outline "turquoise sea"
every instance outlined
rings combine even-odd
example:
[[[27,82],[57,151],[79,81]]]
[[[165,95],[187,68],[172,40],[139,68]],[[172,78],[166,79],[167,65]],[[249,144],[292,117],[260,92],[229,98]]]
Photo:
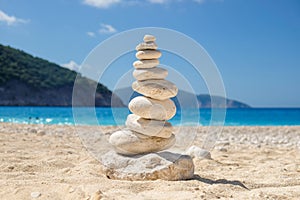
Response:
[[[128,108],[110,108],[106,107],[90,108],[76,108],[76,113],[73,117],[72,107],[0,107],[0,122],[7,122],[31,124],[58,124],[62,125],[66,124],[70,125],[74,124],[91,125],[124,125],[126,117],[129,113]],[[226,111],[225,126],[261,126],[270,125],[274,126],[291,125],[300,125],[300,108],[253,108],[249,109],[227,109]],[[197,124],[206,126],[212,124],[222,124],[222,119],[217,118],[211,119],[212,109],[184,109],[178,111],[175,116],[169,121],[174,125],[195,125]],[[223,109],[214,109],[215,115],[216,116],[225,114]]]

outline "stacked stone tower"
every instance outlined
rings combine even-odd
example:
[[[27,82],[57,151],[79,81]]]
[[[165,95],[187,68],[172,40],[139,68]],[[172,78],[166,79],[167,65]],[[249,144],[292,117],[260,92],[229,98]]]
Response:
[[[158,67],[161,54],[155,42],[156,38],[151,35],[144,35],[144,42],[137,45],[136,49],[137,51],[136,56],[139,60],[134,62],[133,65],[135,69],[132,75],[137,79],[132,85],[133,90],[143,95],[144,96],[138,96],[131,100],[128,107],[133,114],[129,114],[126,121],[126,125],[127,129],[115,132],[111,136],[109,141],[114,147],[116,152],[121,154],[128,155],[151,153],[161,151],[170,148],[175,142],[172,125],[166,121],[170,119],[176,114],[176,107],[174,103],[170,98],[177,96],[178,89],[174,84],[164,79],[168,76],[168,70]]]
[[[145,35],[143,42],[136,46],[137,51],[136,56],[139,60],[133,63],[134,69],[133,76],[137,79],[132,85],[133,90],[143,95],[134,98],[130,102],[128,107],[133,114],[128,114],[126,122],[126,129],[115,132],[109,137],[109,143],[114,147],[114,151],[112,150],[101,156],[102,169],[106,176],[113,179],[132,180],[154,180],[158,179],[169,180],[180,180],[191,179],[194,174],[194,166],[192,158],[190,156],[173,153],[169,151],[162,151],[169,148],[175,144],[175,137],[172,126],[167,120],[171,119],[176,113],[176,108],[174,103],[170,98],[176,96],[178,91],[177,87],[172,83],[164,79],[168,74],[168,70],[158,67],[161,52],[157,50],[157,46],[155,42],[156,38],[151,35]]]

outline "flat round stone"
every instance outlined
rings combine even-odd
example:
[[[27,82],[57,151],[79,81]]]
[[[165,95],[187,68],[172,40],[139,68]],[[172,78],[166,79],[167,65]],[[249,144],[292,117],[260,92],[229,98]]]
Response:
[[[133,64],[133,66],[137,69],[141,69],[150,68],[157,67],[155,66],[159,65],[159,60],[157,59],[150,59],[148,60],[143,60],[135,61]]]
[[[176,107],[173,101],[169,99],[163,100],[158,100],[152,99],[148,97],[143,96],[139,96],[137,97],[136,97],[130,101],[128,107],[131,112],[143,118],[147,119],[164,120],[168,120],[172,118],[176,113]]]
[[[172,137],[167,138],[155,137],[150,137],[143,135],[131,130],[122,130],[115,132],[111,135],[109,139],[109,143],[113,146],[116,152],[125,155],[132,155],[149,153],[154,152],[158,152],[169,148],[175,144],[175,138],[174,134],[170,136]]]
[[[142,51],[138,51],[136,54],[136,58],[141,59],[139,60],[146,59],[156,59],[160,58],[162,54],[161,53],[160,51],[156,50],[140,50]]]
[[[152,80],[138,81],[133,82],[132,86],[133,90],[141,94],[154,99],[163,100],[171,98],[176,96],[178,92],[178,87],[177,89],[176,85],[169,81],[165,80],[158,80],[150,79]]]
[[[138,51],[143,50],[156,50],[158,47],[156,43],[154,42],[145,42],[141,43],[136,46],[136,50]]]
[[[168,73],[169,72],[165,69],[159,67],[155,67],[153,68],[140,69],[136,69],[133,71],[133,75],[137,80],[141,81],[143,80],[154,79],[165,79],[167,77]]]
[[[135,114],[131,114],[127,116],[126,125],[126,127],[134,131],[147,136],[153,137],[168,138],[172,136],[173,132],[173,128],[171,124],[169,123],[170,122],[151,119],[145,119]]]
[[[149,34],[145,35],[143,39],[145,43],[146,42],[154,42],[156,39],[156,37],[152,35],[147,35]]]

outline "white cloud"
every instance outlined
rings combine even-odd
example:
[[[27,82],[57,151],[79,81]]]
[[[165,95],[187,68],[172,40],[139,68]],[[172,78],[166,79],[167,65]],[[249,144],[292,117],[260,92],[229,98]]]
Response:
[[[116,4],[121,3],[121,0],[83,0],[83,2],[84,4],[99,8],[108,8],[113,5]]]
[[[101,24],[101,29],[100,27],[99,33],[104,34],[111,34],[117,32],[117,31],[112,25],[106,24]]]
[[[130,6],[143,5],[148,3],[149,4],[158,4],[162,5],[164,4],[179,3],[183,3],[188,1],[186,0],[82,0],[84,4],[99,8],[105,9],[110,7],[113,5],[121,4],[123,5]],[[191,0],[194,2],[198,4],[202,4],[207,2],[209,1],[218,2],[222,2],[225,0]]]
[[[169,0],[148,0],[148,2],[155,4],[165,4],[169,2]]]
[[[5,13],[4,12],[0,10],[0,22],[3,22],[10,26],[10,25],[14,25],[20,23],[25,23],[29,22],[29,20],[25,20],[20,18],[18,18],[14,16],[10,16]]]
[[[87,32],[87,35],[91,37],[95,37],[95,33],[93,32]]]
[[[80,64],[79,66],[75,61],[71,60],[70,62],[65,64],[61,64],[62,67],[69,69],[73,71],[74,71],[78,72],[80,68]]]

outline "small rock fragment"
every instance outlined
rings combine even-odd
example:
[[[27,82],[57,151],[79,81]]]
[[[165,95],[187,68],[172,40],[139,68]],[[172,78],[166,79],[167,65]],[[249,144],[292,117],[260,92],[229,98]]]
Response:
[[[91,199],[92,200],[101,200],[103,195],[103,193],[99,190],[96,192],[95,192]]]
[[[32,192],[31,195],[32,198],[37,198],[42,195],[41,194],[40,192]]]
[[[76,190],[75,189],[71,187],[69,190],[69,193],[72,193]]]
[[[210,152],[204,149],[200,148],[196,146],[191,146],[186,152],[186,154],[192,157],[192,158],[203,159],[212,159],[211,156]]]

